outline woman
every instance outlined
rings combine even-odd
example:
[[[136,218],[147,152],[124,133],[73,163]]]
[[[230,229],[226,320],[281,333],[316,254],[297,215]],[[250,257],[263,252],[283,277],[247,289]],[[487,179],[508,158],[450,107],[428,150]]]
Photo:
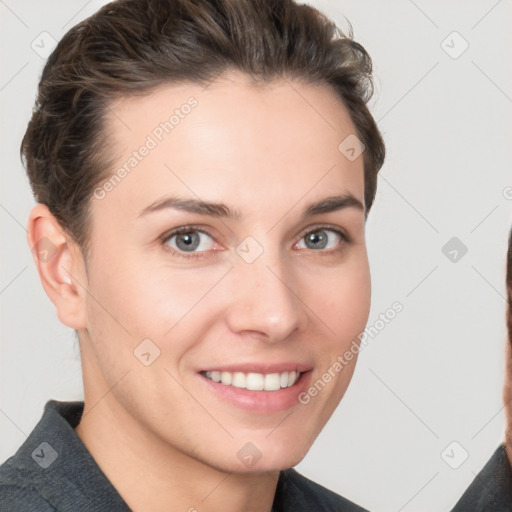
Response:
[[[84,402],[47,402],[43,417],[21,449],[0,468],[1,508],[10,510],[265,511],[362,509],[290,469],[301,461],[343,397],[351,378],[370,306],[370,278],[365,240],[365,222],[375,196],[377,173],[384,160],[384,144],[366,104],[371,94],[371,61],[365,50],[312,7],[268,0],[180,1],[123,0],[110,3],[66,34],[48,60],[41,79],[37,105],[21,146],[36,201],[28,222],[28,237],[43,287],[56,308],[59,319],[78,333],[84,382]]]

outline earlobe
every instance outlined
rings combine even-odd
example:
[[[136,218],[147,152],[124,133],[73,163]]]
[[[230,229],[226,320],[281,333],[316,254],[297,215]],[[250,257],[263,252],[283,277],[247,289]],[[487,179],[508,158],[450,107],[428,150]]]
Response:
[[[80,251],[65,232],[46,205],[38,204],[31,210],[27,225],[27,240],[37,268],[41,282],[46,293],[55,306],[59,320],[66,325],[75,329],[85,329],[85,298],[84,289],[86,282],[83,259]]]

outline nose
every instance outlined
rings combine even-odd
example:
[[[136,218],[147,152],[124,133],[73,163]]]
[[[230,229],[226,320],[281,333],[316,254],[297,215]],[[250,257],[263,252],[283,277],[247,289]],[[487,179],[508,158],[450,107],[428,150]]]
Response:
[[[275,343],[285,340],[295,331],[300,331],[305,329],[308,323],[307,309],[303,299],[298,291],[297,280],[292,278],[292,270],[276,257],[272,257],[266,250],[254,263],[247,263],[241,260],[237,262],[231,274],[231,293],[232,299],[226,316],[228,325],[232,331],[239,334],[248,333],[268,343]]]

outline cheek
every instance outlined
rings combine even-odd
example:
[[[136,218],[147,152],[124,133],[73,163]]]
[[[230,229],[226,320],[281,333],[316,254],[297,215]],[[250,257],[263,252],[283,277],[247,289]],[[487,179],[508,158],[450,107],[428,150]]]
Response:
[[[331,333],[335,333],[335,338],[338,343],[349,344],[364,328],[367,322],[369,314],[371,297],[371,284],[369,268],[366,260],[363,258],[354,265],[340,266],[340,268],[314,280],[308,282],[307,287],[310,291],[308,300],[316,314],[330,329]]]
[[[219,290],[214,289],[229,269],[226,265],[182,268],[167,266],[160,262],[155,264],[136,258],[124,258],[120,265],[103,265],[94,275],[91,294],[96,300],[89,301],[92,311],[89,319],[96,323],[99,318],[116,331],[129,332],[132,341],[146,338],[162,340],[172,335],[171,331],[179,325],[197,321],[199,315],[206,324],[210,321],[205,315],[204,303],[212,304],[212,297],[217,298],[214,303],[219,304]],[[214,317],[214,310],[210,307],[210,317]]]
[[[149,262],[139,255],[126,251],[122,254],[114,254],[111,247],[97,256],[102,265],[94,265],[90,282],[89,325],[110,338],[116,333],[115,339],[129,338],[131,346],[145,338],[164,341],[191,323],[199,330],[207,329],[213,322],[226,301],[223,279],[230,270],[231,264],[174,266],[153,260]],[[370,276],[366,254],[363,247],[353,252],[347,260],[339,265],[330,267],[308,263],[297,268],[293,279],[298,284],[294,287],[306,309],[310,309],[335,333],[337,339],[345,339],[351,335],[356,336],[364,327],[368,318],[370,302]]]

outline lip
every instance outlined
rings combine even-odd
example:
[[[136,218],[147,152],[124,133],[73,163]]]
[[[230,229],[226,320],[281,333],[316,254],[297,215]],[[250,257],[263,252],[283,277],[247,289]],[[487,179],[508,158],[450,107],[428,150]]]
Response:
[[[307,370],[299,370],[301,374],[297,382],[292,386],[274,391],[254,391],[223,384],[212,381],[200,373],[198,373],[199,378],[208,386],[210,391],[222,400],[241,409],[262,414],[267,414],[279,412],[289,409],[296,405],[300,404],[298,398],[299,394],[305,391],[309,387],[312,373],[310,365]],[[280,373],[286,371],[297,371],[297,362],[293,365],[250,365],[224,366],[216,371],[231,371],[229,372],[241,371],[245,373]],[[213,367],[212,369],[203,371],[215,371]],[[263,372],[262,368],[267,368]]]
[[[294,371],[301,373],[310,371],[312,369],[312,365],[306,363],[290,362],[285,362],[281,363],[247,363],[213,366],[202,368],[198,370],[199,372],[214,371],[224,371],[234,373],[234,372],[251,373],[258,373],[267,374]]]

